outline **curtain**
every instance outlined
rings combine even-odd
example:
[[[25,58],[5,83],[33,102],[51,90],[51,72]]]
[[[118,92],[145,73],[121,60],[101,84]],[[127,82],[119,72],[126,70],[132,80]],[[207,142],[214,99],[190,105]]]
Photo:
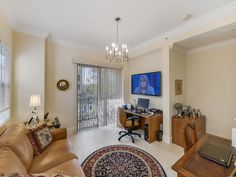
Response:
[[[78,112],[79,128],[82,129],[90,127],[97,127],[109,125],[117,123],[117,109],[119,105],[120,107],[122,103],[122,99],[121,74],[121,69],[108,68],[93,66],[79,65],[78,68]]]

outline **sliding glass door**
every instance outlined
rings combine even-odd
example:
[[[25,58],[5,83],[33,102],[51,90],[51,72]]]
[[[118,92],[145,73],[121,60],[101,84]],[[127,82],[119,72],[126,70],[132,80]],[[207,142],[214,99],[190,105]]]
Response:
[[[106,68],[93,66],[82,65],[78,65],[78,121],[80,130],[93,127],[97,127],[109,125],[116,124],[117,120],[117,108],[122,104],[121,87],[121,69]]]

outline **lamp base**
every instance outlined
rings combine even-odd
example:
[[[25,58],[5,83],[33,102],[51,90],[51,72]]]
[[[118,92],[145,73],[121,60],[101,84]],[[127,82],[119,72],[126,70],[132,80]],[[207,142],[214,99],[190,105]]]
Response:
[[[39,123],[39,119],[37,115],[33,115],[30,119],[28,123],[28,125],[33,125],[31,124],[36,125]]]

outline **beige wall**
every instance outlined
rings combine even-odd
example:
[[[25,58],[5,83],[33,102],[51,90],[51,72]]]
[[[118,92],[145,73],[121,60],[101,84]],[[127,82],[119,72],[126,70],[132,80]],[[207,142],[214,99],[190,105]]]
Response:
[[[77,80],[77,64],[73,63],[73,58],[77,58],[85,63],[91,60],[101,63],[105,61],[104,53],[97,53],[91,52],[77,48],[78,47],[69,46],[62,44],[56,43],[52,41],[48,40],[46,44],[46,95],[45,100],[46,98],[46,103],[45,112],[50,112],[50,116],[54,117],[58,116],[63,126],[68,128],[69,133],[75,132],[77,125],[76,126],[77,112],[77,84],[76,86]],[[61,91],[57,89],[56,84],[59,79],[64,79],[68,80],[70,85],[69,89],[65,91]]]
[[[14,39],[13,46],[14,44],[13,61],[13,90],[12,94],[13,98],[12,100],[13,104],[12,111],[12,116],[15,121],[27,121],[30,119],[32,108],[29,108],[30,94],[39,94],[41,98],[41,105],[38,109],[38,114],[41,118],[44,113],[45,77],[45,39],[36,37],[18,32],[14,32]]]
[[[177,113],[174,107],[175,103],[180,103],[185,104],[186,102],[186,91],[185,87],[186,79],[185,81],[186,74],[185,70],[186,68],[185,64],[186,60],[186,51],[183,50],[177,47],[173,47],[171,51],[170,52],[170,69],[171,81],[170,85],[171,97],[171,112],[170,114],[171,116]],[[180,95],[175,95],[175,80],[182,80],[182,94]]]
[[[236,122],[233,120],[236,116],[236,68],[235,70],[236,62],[236,46],[229,47],[225,47],[213,49],[191,53],[187,56],[186,65],[186,103],[191,106],[197,108],[201,109],[202,113],[206,115],[207,124],[207,132],[219,136],[229,138],[231,137],[231,128],[236,126]]]
[[[0,10],[0,39],[6,46],[12,50],[13,36],[13,32],[10,26],[5,19],[2,14]]]
[[[162,50],[157,50],[152,52],[133,58],[126,64],[125,69],[125,96],[129,98],[124,100],[127,103],[131,103],[135,102],[132,100],[135,99],[137,101],[138,98],[146,98],[150,99],[150,105],[149,107],[159,108],[162,109],[163,107],[163,101],[162,96],[160,97],[151,96],[135,95],[131,94],[131,76],[132,74],[136,74],[150,72],[158,71],[162,71]]]

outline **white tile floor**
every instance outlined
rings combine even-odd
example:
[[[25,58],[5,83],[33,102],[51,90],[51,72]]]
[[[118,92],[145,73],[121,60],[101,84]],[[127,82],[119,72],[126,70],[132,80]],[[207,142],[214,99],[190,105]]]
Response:
[[[175,177],[178,175],[170,168],[183,154],[183,149],[180,147],[173,144],[168,144],[161,142],[156,141],[150,144],[143,139],[143,134],[141,139],[137,137],[135,139],[135,143],[132,143],[130,137],[125,137],[120,141],[118,141],[119,134],[118,133],[121,129],[113,127],[101,127],[103,128],[92,129],[80,132],[77,134],[73,135],[69,138],[71,143],[73,144],[74,150],[78,157],[81,164],[90,154],[98,149],[109,145],[122,144],[135,146],[139,148],[144,150],[152,155],[157,159],[164,169],[168,177]],[[141,129],[138,133],[142,133]]]

